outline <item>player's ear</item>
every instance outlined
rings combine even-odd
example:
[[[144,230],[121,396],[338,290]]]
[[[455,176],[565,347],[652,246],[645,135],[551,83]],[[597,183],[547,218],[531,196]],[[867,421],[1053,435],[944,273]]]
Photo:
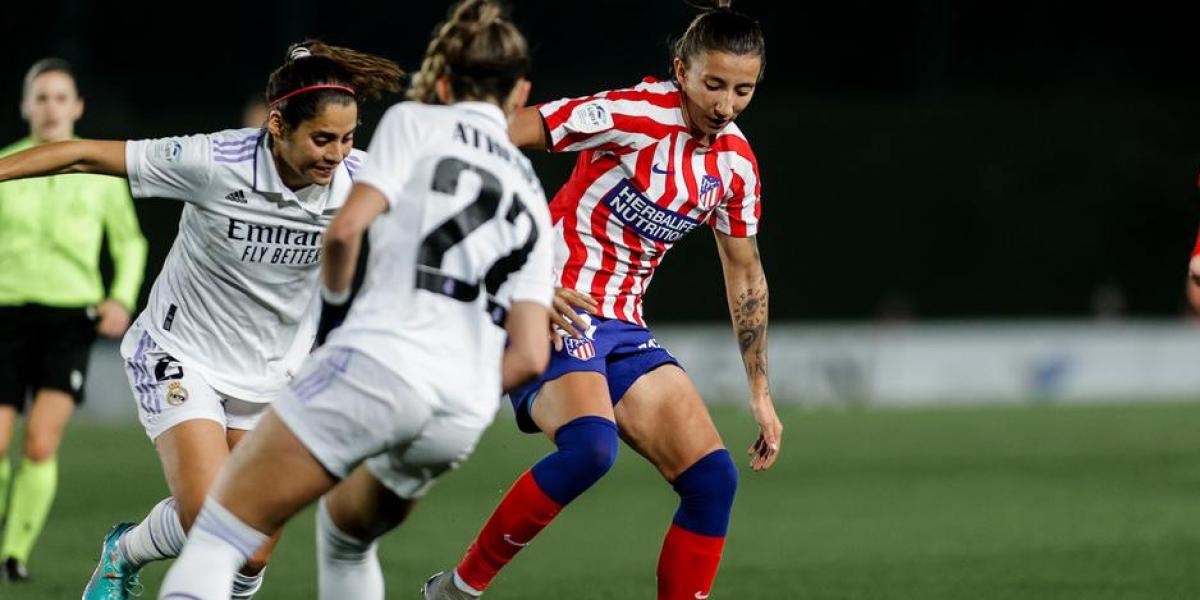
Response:
[[[85,102],[82,96],[77,97],[75,105],[73,112],[71,116],[73,121],[77,121],[81,119],[83,115],[85,108]]]
[[[274,139],[280,139],[283,137],[284,125],[281,113],[276,110],[271,110],[267,119],[267,127],[270,134]]]
[[[683,84],[686,78],[686,66],[680,57],[675,57],[673,60],[673,70],[675,78],[680,84]]]
[[[451,90],[448,76],[442,76],[437,79],[435,83],[435,92],[438,100],[441,104],[446,105],[452,104],[454,100]]]

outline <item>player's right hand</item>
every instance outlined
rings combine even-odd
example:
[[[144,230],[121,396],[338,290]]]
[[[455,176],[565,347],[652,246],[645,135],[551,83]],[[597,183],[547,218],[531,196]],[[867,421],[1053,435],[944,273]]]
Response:
[[[551,335],[556,350],[562,350],[562,335],[568,335],[581,339],[586,337],[586,333],[591,324],[574,309],[579,308],[590,314],[597,314],[599,306],[591,297],[569,288],[557,287],[555,293],[550,317]]]

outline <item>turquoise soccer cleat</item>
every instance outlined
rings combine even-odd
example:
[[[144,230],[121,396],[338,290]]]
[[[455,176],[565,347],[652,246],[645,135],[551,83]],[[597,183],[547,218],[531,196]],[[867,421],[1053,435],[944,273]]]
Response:
[[[123,533],[137,524],[124,521],[114,526],[104,538],[100,560],[83,593],[82,600],[123,600],[141,595],[143,590],[139,574],[139,568],[127,564],[118,550],[118,541]]]

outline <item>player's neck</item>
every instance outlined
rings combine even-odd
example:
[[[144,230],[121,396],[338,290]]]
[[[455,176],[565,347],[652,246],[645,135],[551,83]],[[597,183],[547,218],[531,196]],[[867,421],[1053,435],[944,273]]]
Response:
[[[41,133],[34,131],[30,131],[30,136],[37,145],[70,140],[74,138],[74,134],[73,129],[69,129],[62,134],[53,134],[46,132]]]
[[[689,135],[697,141],[701,146],[706,147],[710,146],[713,142],[715,138],[715,134],[709,134],[700,129],[690,115],[688,108],[688,100],[681,88],[680,92],[681,98],[680,107],[684,121],[689,131]]]

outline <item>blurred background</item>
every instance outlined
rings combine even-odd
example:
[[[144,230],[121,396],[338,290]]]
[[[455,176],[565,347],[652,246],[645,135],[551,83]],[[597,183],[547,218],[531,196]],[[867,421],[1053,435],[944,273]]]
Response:
[[[1200,598],[1200,435],[1200,330],[1186,311],[1182,287],[1197,228],[1197,178],[1200,173],[1200,2],[1121,3],[939,0],[793,2],[735,0],[735,7],[759,18],[767,33],[767,75],[739,123],[757,154],[765,187],[760,248],[771,285],[771,380],[786,428],[781,459],[769,474],[743,472],[733,526],[713,598],[1005,598]],[[312,0],[182,3],[9,0],[0,17],[0,144],[28,133],[17,111],[25,69],[42,56],[59,56],[74,63],[88,110],[76,131],[85,137],[131,139],[235,128],[290,44],[310,36],[388,56],[413,71],[448,2],[319,2]],[[33,562],[42,579],[13,598],[62,598],[77,594],[93,564],[98,537],[114,520],[139,517],[165,490],[153,453],[141,432],[114,343],[95,346],[87,403],[63,447],[63,487]],[[677,500],[656,472],[625,449],[616,469],[502,575],[488,598],[643,598],[652,589],[657,546]],[[534,49],[534,100],[542,101],[633,84],[646,75],[666,76],[670,44],[696,12],[678,0],[510,1]],[[697,381],[735,457],[756,437],[711,235],[701,230],[680,242],[658,271],[646,303],[647,321]],[[381,554],[394,597],[405,597],[429,573],[452,563],[512,478],[550,447],[538,436],[519,436],[503,411],[473,459],[441,485],[403,531],[386,539]],[[288,527],[261,598],[313,596],[311,518]],[[139,200],[135,204],[151,248],[143,300],[176,233],[179,202]],[[560,187],[573,165],[573,157],[537,154],[534,163],[548,191]],[[364,110],[358,145],[365,148],[379,116],[394,98]],[[163,566],[156,564],[146,578],[151,594]]]
[[[781,400],[849,402],[1100,397],[1128,394],[1172,396],[1200,392],[1200,369],[1191,369],[1195,338],[1184,326],[1184,272],[1196,231],[1200,81],[1194,71],[1200,6],[1192,1],[1126,6],[1081,3],[929,1],[801,3],[746,0],[736,7],[761,19],[769,39],[766,78],[739,123],[756,150],[764,182],[764,218],[759,239],[771,286],[773,374]],[[17,112],[22,74],[33,61],[51,54],[75,64],[88,109],[77,131],[87,137],[132,139],[239,127],[247,101],[258,96],[289,43],[311,36],[385,55],[413,71],[446,3],[209,2],[167,9],[156,3],[79,2],[8,3],[0,28],[5,58],[0,63],[0,140],[15,140],[27,131]],[[670,43],[696,12],[680,1],[612,2],[514,2],[513,15],[534,45],[536,101],[633,84],[645,75],[666,76]],[[711,236],[699,232],[682,241],[660,269],[647,300],[647,317],[680,355],[695,364],[703,389],[715,400],[742,397],[744,388],[727,322],[722,280]],[[175,234],[179,203],[142,201],[136,205],[152,249],[143,299]],[[573,157],[538,154],[533,159],[549,191],[566,181]],[[365,109],[359,144],[365,148],[385,101]],[[964,366],[953,364],[964,344],[974,351]]]

